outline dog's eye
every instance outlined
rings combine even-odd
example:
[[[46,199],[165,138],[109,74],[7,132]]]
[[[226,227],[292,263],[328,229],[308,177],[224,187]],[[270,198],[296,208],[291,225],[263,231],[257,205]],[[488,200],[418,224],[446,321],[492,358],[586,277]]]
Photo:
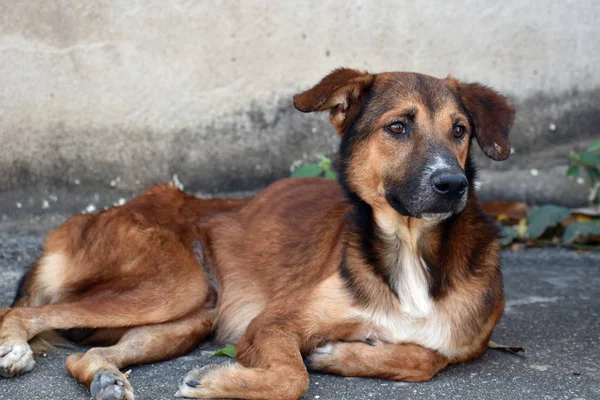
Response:
[[[386,127],[385,129],[390,133],[396,135],[401,135],[406,133],[406,126],[401,122],[394,122]]]
[[[453,130],[453,136],[458,139],[459,139],[465,136],[466,130],[465,126],[461,125],[456,125]]]

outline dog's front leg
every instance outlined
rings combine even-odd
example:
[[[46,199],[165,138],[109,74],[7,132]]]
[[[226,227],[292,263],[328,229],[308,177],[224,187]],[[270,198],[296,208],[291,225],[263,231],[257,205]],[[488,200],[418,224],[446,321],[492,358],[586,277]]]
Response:
[[[435,351],[413,344],[390,344],[379,342],[372,344],[360,342],[334,342],[318,348],[307,358],[307,365],[311,369],[347,376],[372,377],[411,382],[427,381],[448,364],[448,359]]]
[[[226,398],[284,400],[296,400],[307,390],[309,381],[308,374],[300,353],[298,335],[283,327],[262,327],[257,330],[253,330],[262,323],[253,322],[236,347],[238,363],[212,364],[191,371],[184,379],[175,397],[200,398]]]

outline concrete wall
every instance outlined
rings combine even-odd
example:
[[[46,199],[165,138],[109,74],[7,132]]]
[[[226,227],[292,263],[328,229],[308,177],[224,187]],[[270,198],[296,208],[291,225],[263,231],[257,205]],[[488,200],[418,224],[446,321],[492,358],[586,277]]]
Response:
[[[586,187],[563,180],[568,149],[584,146],[600,134],[600,48],[600,1],[407,1],[300,1],[147,0],[79,1],[0,0],[0,188],[6,212],[23,196],[22,207],[38,208],[47,198],[51,209],[59,191],[65,202],[91,189],[106,202],[175,175],[191,190],[216,191],[251,189],[288,174],[293,161],[335,150],[338,141],[323,116],[305,116],[293,110],[290,95],[311,85],[336,66],[347,66],[372,70],[412,70],[438,76],[452,75],[467,80],[478,80],[507,93],[514,101],[519,112],[513,133],[514,155],[504,164],[481,159],[484,195],[542,201],[582,202]]]

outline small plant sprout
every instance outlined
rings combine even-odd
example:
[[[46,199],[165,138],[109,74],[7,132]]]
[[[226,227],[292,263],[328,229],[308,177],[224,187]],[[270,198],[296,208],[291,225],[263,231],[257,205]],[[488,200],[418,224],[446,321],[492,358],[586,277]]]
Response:
[[[591,207],[600,203],[600,140],[596,140],[586,151],[579,153],[574,151],[570,151],[569,155],[571,162],[567,172],[567,176],[573,179],[577,179],[584,170],[588,177],[590,187],[588,200]]]
[[[291,177],[321,177],[332,180],[337,180],[337,174],[333,169],[332,160],[321,153],[317,154],[319,161],[320,162],[316,163],[307,164],[295,170],[291,175]]]

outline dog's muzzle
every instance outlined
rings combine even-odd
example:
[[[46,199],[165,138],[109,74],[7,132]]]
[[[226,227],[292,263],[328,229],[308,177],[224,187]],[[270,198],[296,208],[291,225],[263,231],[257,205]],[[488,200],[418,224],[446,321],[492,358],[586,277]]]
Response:
[[[391,206],[402,215],[431,220],[442,220],[459,213],[465,208],[468,192],[468,181],[462,169],[443,169],[428,174],[419,182],[407,185],[390,185],[386,191],[386,199]]]

